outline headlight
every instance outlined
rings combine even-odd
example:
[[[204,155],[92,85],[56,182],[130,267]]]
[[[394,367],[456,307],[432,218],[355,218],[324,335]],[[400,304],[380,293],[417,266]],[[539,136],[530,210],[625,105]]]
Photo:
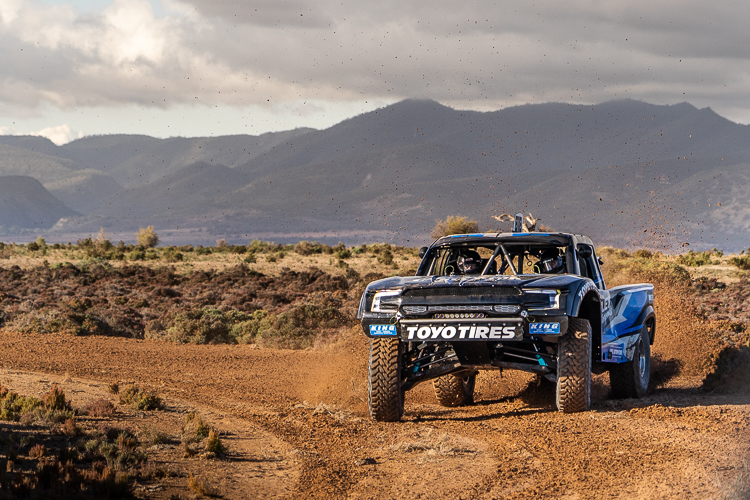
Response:
[[[385,290],[387,291],[381,291],[376,293],[373,299],[371,310],[373,312],[396,312],[398,309],[401,291]]]
[[[549,308],[556,309],[560,309],[561,299],[561,295],[559,290],[527,290],[526,293],[533,294],[542,294],[546,295],[549,301]]]

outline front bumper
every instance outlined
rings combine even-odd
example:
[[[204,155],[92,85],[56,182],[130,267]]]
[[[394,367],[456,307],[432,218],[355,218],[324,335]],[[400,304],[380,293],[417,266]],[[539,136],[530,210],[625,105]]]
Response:
[[[536,338],[558,337],[566,332],[568,327],[568,317],[564,315],[548,315],[542,316],[538,314],[532,317],[498,317],[467,319],[404,318],[398,319],[394,316],[389,317],[363,318],[362,325],[364,333],[369,337],[396,337],[407,342],[449,342],[488,341],[492,342],[517,341],[523,338]]]

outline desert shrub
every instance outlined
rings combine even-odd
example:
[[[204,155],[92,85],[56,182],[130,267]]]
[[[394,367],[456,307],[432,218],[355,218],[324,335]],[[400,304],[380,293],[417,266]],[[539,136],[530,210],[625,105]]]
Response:
[[[171,439],[169,435],[161,431],[153,426],[148,426],[143,429],[143,438],[149,443],[153,445],[156,444],[166,444],[171,442]]]
[[[146,256],[145,252],[139,250],[135,250],[127,254],[127,259],[133,261],[145,260]]]
[[[138,245],[144,248],[152,248],[157,246],[159,242],[159,238],[155,231],[153,226],[149,226],[146,228],[140,228],[138,233],[136,233],[136,237]]]
[[[89,415],[95,417],[110,417],[114,415],[116,410],[114,405],[108,399],[101,398],[87,404],[84,408],[84,412]]]
[[[216,246],[215,248],[220,252],[224,252],[230,249],[230,246],[225,239],[220,239],[216,241]]]
[[[195,249],[195,253],[198,255],[210,255],[212,252],[211,248],[207,247],[202,247],[204,246],[200,245],[196,248]]]
[[[301,241],[294,246],[294,251],[299,254],[304,256],[308,256],[314,254],[319,254],[323,253],[323,245],[317,242]]]
[[[652,258],[653,256],[652,252],[646,249],[639,249],[634,252],[633,256],[637,258],[641,258],[646,259]]]
[[[220,439],[219,434],[215,429],[210,429],[207,437],[205,443],[205,451],[211,453],[218,455],[223,455],[225,451],[225,447]]]
[[[335,249],[334,255],[340,260],[351,258],[352,254],[351,250],[347,249],[343,244],[339,243]]]
[[[181,262],[183,259],[183,254],[174,247],[169,245],[163,252],[163,259],[167,262]]]
[[[276,347],[297,349],[311,347],[320,330],[347,326],[350,319],[341,309],[331,305],[321,307],[313,304],[305,304],[293,308],[276,316],[271,326],[266,330],[259,332],[259,340],[262,344]]]
[[[156,410],[162,406],[162,402],[156,393],[142,389],[135,385],[132,385],[119,394],[120,404],[128,405],[136,409],[145,411]]]
[[[200,416],[194,412],[190,412],[186,417],[185,423],[182,429],[182,442],[195,443],[201,441],[209,436],[211,429]]]
[[[388,265],[392,265],[393,263],[394,258],[393,254],[389,248],[386,249],[378,254],[377,259],[381,264]]]
[[[46,451],[46,447],[42,444],[36,444],[36,445],[32,447],[29,451],[29,457],[33,459],[37,459],[41,458],[45,455]]]
[[[736,257],[730,257],[728,261],[729,264],[736,267],[741,270],[750,270],[750,254],[745,255],[740,255]]]
[[[71,406],[64,393],[56,384],[53,384],[49,392],[45,393],[42,397],[42,401],[45,408],[49,410],[59,410],[70,411],[72,410]]]
[[[705,265],[718,264],[718,261],[711,261],[712,251],[696,252],[690,249],[686,254],[682,254],[677,257],[677,263],[691,267],[697,267]]]
[[[10,391],[6,388],[0,386],[0,396],[3,396],[0,400],[0,420],[13,421],[18,421],[22,415],[29,413],[42,406],[43,404],[41,400],[33,397],[21,396],[14,392]]]
[[[252,252],[248,252],[245,258],[244,257],[244,262],[249,263],[256,263],[257,261],[256,254]]]
[[[445,221],[438,220],[430,233],[431,237],[436,238],[457,234],[475,233],[479,231],[479,227],[477,222],[464,216],[448,216]]]
[[[209,481],[206,477],[200,476],[196,476],[190,473],[188,480],[188,486],[189,490],[198,495],[204,497],[208,497],[217,496],[217,490],[210,485]]]
[[[229,332],[229,336],[237,342],[243,344],[254,343],[261,332],[270,328],[273,323],[274,317],[270,315],[265,311],[261,309],[253,312],[231,326]]]
[[[255,239],[250,242],[247,247],[247,252],[260,253],[268,253],[282,250],[284,246],[276,244],[272,242],[266,242],[259,240]]]
[[[605,259],[602,269],[609,287],[641,281],[670,286],[690,286],[691,280],[689,273],[683,266],[670,262],[655,259],[633,258]]]
[[[225,343],[230,341],[229,334],[231,320],[220,309],[206,308],[193,308],[176,313],[166,333],[170,340],[180,343],[194,343],[199,344],[212,343]]]
[[[31,242],[27,244],[27,250],[32,251],[37,251],[41,248],[40,247],[36,242]]]

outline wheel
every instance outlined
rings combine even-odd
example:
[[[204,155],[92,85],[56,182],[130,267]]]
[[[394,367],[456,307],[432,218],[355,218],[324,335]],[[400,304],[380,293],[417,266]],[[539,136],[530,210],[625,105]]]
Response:
[[[558,348],[556,393],[556,405],[559,411],[566,413],[582,412],[589,408],[590,400],[591,372],[591,328],[588,320],[570,317],[568,331],[559,339]]]
[[[370,345],[369,370],[369,389],[368,402],[371,419],[378,421],[390,422],[399,421],[403,413],[403,394],[400,375],[401,370],[399,338],[373,338]]]
[[[648,393],[650,378],[650,371],[651,365],[649,327],[648,325],[641,330],[636,343],[633,354],[633,360],[625,363],[614,365],[609,369],[610,377],[610,383],[613,397],[618,398],[639,398],[644,396]]]
[[[447,407],[452,407],[463,406],[473,404],[474,400],[474,392],[476,380],[476,372],[469,373],[465,372],[460,374],[443,376],[433,380],[433,385],[436,397],[440,405]]]

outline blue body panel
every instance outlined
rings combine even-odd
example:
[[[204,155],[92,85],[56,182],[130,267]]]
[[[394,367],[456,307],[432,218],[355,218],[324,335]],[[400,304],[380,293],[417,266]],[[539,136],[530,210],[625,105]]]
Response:
[[[601,362],[620,363],[632,360],[634,347],[646,320],[653,315],[654,286],[649,284],[640,284],[615,287],[607,291],[599,291],[602,298],[602,315]]]

